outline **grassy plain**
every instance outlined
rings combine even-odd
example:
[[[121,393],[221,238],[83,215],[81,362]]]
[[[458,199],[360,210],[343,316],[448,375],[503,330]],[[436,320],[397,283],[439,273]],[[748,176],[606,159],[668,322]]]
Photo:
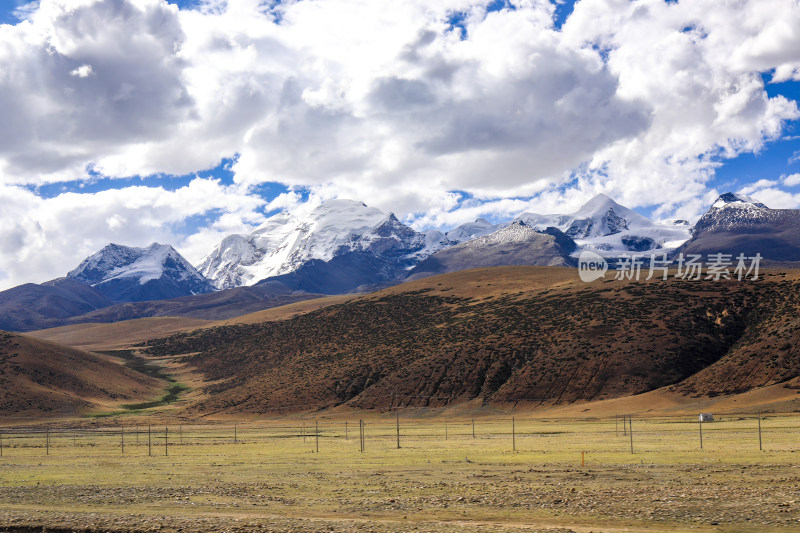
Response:
[[[703,450],[697,420],[687,417],[633,418],[633,448],[628,428],[616,419],[548,419],[492,413],[476,414],[474,438],[471,416],[446,417],[446,412],[400,411],[400,448],[397,449],[396,414],[354,413],[192,425],[170,425],[167,456],[164,425],[151,427],[149,456],[147,426],[126,422],[123,455],[121,426],[13,430],[3,429],[3,456],[0,460],[0,530],[20,530],[20,526],[104,531],[253,530],[304,531],[654,531],[796,531],[800,526],[800,415],[771,415],[761,420],[763,450],[759,450],[758,420],[754,415],[728,416],[703,426]],[[364,452],[360,452],[359,417],[366,417]]]

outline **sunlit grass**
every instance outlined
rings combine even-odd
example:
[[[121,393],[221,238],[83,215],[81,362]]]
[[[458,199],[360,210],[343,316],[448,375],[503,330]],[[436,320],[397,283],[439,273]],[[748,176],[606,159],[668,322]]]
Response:
[[[93,487],[95,491],[120,490],[124,495],[82,502],[65,495],[34,503],[53,509],[71,508],[94,512],[115,512],[124,504],[125,512],[183,514],[258,512],[290,517],[370,516],[390,520],[411,516],[410,520],[491,520],[516,523],[534,518],[560,523],[567,518],[553,509],[549,499],[546,505],[532,505],[539,491],[563,491],[568,485],[593,494],[613,486],[626,488],[635,475],[643,475],[651,490],[658,490],[658,479],[701,478],[714,471],[739,483],[738,468],[753,470],[753,482],[770,488],[773,479],[757,475],[756,467],[766,465],[796,478],[800,448],[800,416],[771,416],[761,421],[763,450],[759,450],[758,421],[755,417],[729,418],[703,425],[703,450],[700,446],[698,422],[688,419],[633,419],[633,449],[628,428],[613,420],[547,420],[525,417],[483,418],[470,419],[418,418],[400,417],[400,449],[397,444],[396,416],[367,414],[363,453],[360,449],[358,416],[272,419],[243,423],[169,425],[166,447],[164,426],[147,426],[108,427],[92,429],[53,429],[45,432],[3,430],[3,456],[0,462],[0,487]],[[569,515],[569,520],[605,523],[635,523],[635,518],[617,516],[613,508],[581,511]],[[169,491],[166,496],[130,497],[126,489],[153,491],[160,488],[185,495],[178,499]],[[681,521],[666,521],[663,527],[676,527]]]

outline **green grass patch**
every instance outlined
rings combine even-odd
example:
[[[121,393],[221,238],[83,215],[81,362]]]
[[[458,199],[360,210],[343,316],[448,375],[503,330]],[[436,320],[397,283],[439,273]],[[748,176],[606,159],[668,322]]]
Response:
[[[98,351],[98,353],[122,359],[126,367],[154,378],[163,380],[168,382],[169,386],[161,398],[151,401],[121,405],[121,410],[110,411],[87,414],[87,418],[106,418],[140,411],[167,405],[178,400],[181,394],[189,390],[187,386],[178,382],[170,375],[164,372],[163,368],[140,356],[133,350],[115,350],[113,351]]]
[[[172,379],[172,384],[165,395],[161,399],[148,402],[144,402],[132,404],[123,404],[122,407],[127,410],[140,410],[163,406],[171,403],[175,401],[179,398],[180,394],[190,389],[186,386],[173,380]]]

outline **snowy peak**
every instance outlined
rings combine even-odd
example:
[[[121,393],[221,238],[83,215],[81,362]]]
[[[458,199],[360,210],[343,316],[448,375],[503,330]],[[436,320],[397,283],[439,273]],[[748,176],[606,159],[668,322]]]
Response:
[[[666,225],[656,223],[630,209],[619,204],[605,194],[598,194],[588,201],[575,212],[570,214],[560,214],[540,215],[526,212],[514,220],[520,220],[541,231],[549,227],[556,228],[573,239],[583,249],[589,249],[607,258],[632,251],[641,252],[657,249],[668,251],[676,248],[691,237],[689,225]]]
[[[361,202],[343,199],[328,201],[315,208],[306,219],[300,222],[298,239],[294,248],[288,259],[290,263],[299,263],[314,259],[325,261],[331,260],[342,247],[351,248],[358,239],[383,222],[388,216],[380,210],[368,207]],[[277,274],[282,274],[294,270],[288,265]]]
[[[244,285],[252,285],[266,278],[286,275],[296,271],[313,260],[327,262],[350,253],[366,254],[390,262],[389,268],[409,268],[446,244],[440,231],[420,233],[399,221],[393,213],[388,214],[359,202],[345,199],[325,201],[304,217],[283,213],[271,217],[251,234],[230,236],[225,239],[202,260],[197,269],[220,289]]]
[[[745,207],[745,208],[753,206],[755,207],[767,209],[768,207],[764,204],[744,195],[736,193],[728,192],[719,196],[712,206],[713,209],[719,209],[729,207]]]
[[[462,247],[481,247],[489,245],[517,243],[527,242],[543,234],[527,225],[522,221],[516,221],[503,228],[484,236],[478,237],[458,245]]]
[[[479,218],[472,222],[463,224],[445,233],[446,239],[450,242],[456,244],[487,235],[496,231],[504,225],[495,225],[483,218]]]
[[[730,254],[735,257],[739,254],[750,256],[760,255],[765,261],[786,262],[800,261],[800,210],[792,209],[772,209],[754,199],[736,193],[725,193],[718,198],[694,226],[692,238],[679,250],[683,253],[703,255],[715,253]]]
[[[769,208],[764,204],[744,195],[729,192],[719,196],[712,206],[698,221],[692,230],[692,234],[696,236],[704,232],[713,231],[717,232],[724,231],[728,232],[759,227],[767,227],[776,223],[781,216],[781,210],[774,210]]]
[[[145,248],[128,247],[112,243],[87,258],[76,268],[68,273],[67,277],[83,282],[96,288],[116,301],[137,301],[169,298],[210,292],[214,289],[205,278],[175,250],[172,246],[154,243]]]
[[[586,203],[578,210],[571,214],[561,214],[541,215],[529,213],[525,213],[514,219],[523,221],[527,224],[538,229],[543,229],[547,227],[556,227],[574,239],[584,239],[607,236],[638,228],[651,226],[652,222],[635,212],[619,204],[605,194],[598,194]]]

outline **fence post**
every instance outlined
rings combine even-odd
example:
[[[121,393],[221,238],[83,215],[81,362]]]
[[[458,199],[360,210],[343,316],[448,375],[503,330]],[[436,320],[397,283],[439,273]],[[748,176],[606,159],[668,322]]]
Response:
[[[515,419],[516,418],[512,417],[512,453],[516,453],[515,432]]]
[[[699,428],[700,446],[701,451],[703,448],[703,442],[702,423],[702,415],[700,415],[699,418]]]
[[[365,444],[364,434],[365,432],[364,423],[362,419],[359,419],[359,430],[360,446],[360,450],[362,454],[364,452]]]
[[[349,422],[345,421],[345,440],[348,440],[348,423]]]
[[[618,437],[618,415],[615,414],[615,436]]]
[[[401,449],[400,440],[400,435],[399,414],[399,408],[396,412],[396,429],[397,445],[397,449]]]
[[[123,455],[125,450],[124,437],[124,425],[121,429],[121,452]]]
[[[151,427],[152,426],[148,425],[148,456],[152,456],[151,443]]]
[[[4,456],[3,455],[3,436],[1,431],[0,433],[0,457]]]
[[[472,437],[473,439],[476,438],[475,435],[475,421],[473,417],[472,422]]]
[[[165,455],[168,456],[168,428],[169,427],[165,426]]]
[[[46,455],[49,455],[49,440],[50,442],[49,435],[49,429],[47,429],[46,432]]]
[[[761,422],[761,413],[759,409],[758,414],[758,425],[759,445],[759,450],[763,452],[762,443]]]
[[[237,443],[238,439],[238,429],[236,421],[234,424],[234,442]]]
[[[316,453],[319,453],[319,435],[318,424],[318,420],[315,420],[315,441]]]
[[[448,440],[448,430],[447,419],[444,420],[445,432],[445,440]]]
[[[633,442],[632,420],[632,415],[628,415],[628,428],[630,436],[630,449],[632,454],[634,453]]]

